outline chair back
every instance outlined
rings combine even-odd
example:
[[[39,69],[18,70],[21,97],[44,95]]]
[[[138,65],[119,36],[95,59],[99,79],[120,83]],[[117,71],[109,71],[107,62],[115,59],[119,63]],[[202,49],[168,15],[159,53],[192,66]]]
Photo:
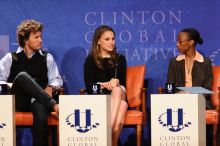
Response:
[[[141,90],[144,86],[145,71],[146,69],[145,65],[136,65],[138,66],[133,66],[127,67],[126,78],[126,93],[129,107],[136,107],[141,105]]]
[[[219,98],[219,92],[218,87],[220,87],[220,66],[214,66],[212,67],[213,71],[213,77],[212,92],[213,90],[214,94],[212,94],[212,101],[215,107],[218,106],[219,106],[220,99]]]

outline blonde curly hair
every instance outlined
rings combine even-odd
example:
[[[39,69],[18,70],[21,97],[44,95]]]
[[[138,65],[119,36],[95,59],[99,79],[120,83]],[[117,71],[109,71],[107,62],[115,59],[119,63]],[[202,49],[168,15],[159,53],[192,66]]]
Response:
[[[41,23],[35,20],[26,20],[22,21],[20,25],[17,28],[17,39],[19,46],[24,47],[25,45],[25,41],[28,40],[31,32],[38,32],[38,31],[42,32],[43,30],[44,25]]]

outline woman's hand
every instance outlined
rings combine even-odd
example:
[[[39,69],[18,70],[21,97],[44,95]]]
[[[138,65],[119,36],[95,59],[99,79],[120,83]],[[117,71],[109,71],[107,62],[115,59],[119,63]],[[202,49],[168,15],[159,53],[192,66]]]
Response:
[[[101,85],[101,89],[105,89],[112,90],[112,88],[110,82],[101,82],[100,85]]]
[[[101,89],[104,89],[105,88],[111,91],[113,88],[119,85],[119,80],[117,79],[112,78],[109,82],[101,82],[100,85],[101,85]]]
[[[119,80],[117,79],[113,78],[109,81],[110,83],[112,88],[118,86],[119,84]]]
[[[177,94],[189,94],[189,92],[185,91],[181,91],[177,92]]]

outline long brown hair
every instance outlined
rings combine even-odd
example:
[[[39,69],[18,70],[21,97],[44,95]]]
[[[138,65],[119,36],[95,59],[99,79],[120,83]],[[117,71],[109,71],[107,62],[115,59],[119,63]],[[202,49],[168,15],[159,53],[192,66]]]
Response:
[[[109,31],[113,32],[113,33],[115,37],[115,33],[114,31],[111,27],[104,25],[102,25],[97,28],[96,29],[93,35],[93,39],[92,43],[91,54],[93,57],[97,66],[101,69],[103,69],[103,67],[101,63],[101,58],[102,58],[101,54],[100,47],[98,44],[98,41],[104,32]],[[117,51],[115,46],[111,54],[110,55],[111,58],[108,63],[109,63],[110,67],[114,67],[115,66],[115,62],[119,61],[118,60],[118,56]]]

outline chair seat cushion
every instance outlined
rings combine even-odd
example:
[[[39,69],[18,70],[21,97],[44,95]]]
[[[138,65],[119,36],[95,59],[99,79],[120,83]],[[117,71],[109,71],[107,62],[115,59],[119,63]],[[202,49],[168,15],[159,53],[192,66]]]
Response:
[[[125,123],[123,124],[127,125],[131,125],[142,124],[143,115],[142,112],[135,110],[128,110],[127,113],[125,121]]]
[[[16,112],[15,117],[16,115],[15,119],[16,125],[30,126],[33,125],[33,116],[32,112]],[[51,112],[48,116],[48,125],[58,125],[59,123],[59,119],[58,121],[57,114],[55,112]]]
[[[206,110],[206,114],[205,112],[206,116],[206,124],[218,124],[218,116],[219,116],[217,111],[215,110]]]

